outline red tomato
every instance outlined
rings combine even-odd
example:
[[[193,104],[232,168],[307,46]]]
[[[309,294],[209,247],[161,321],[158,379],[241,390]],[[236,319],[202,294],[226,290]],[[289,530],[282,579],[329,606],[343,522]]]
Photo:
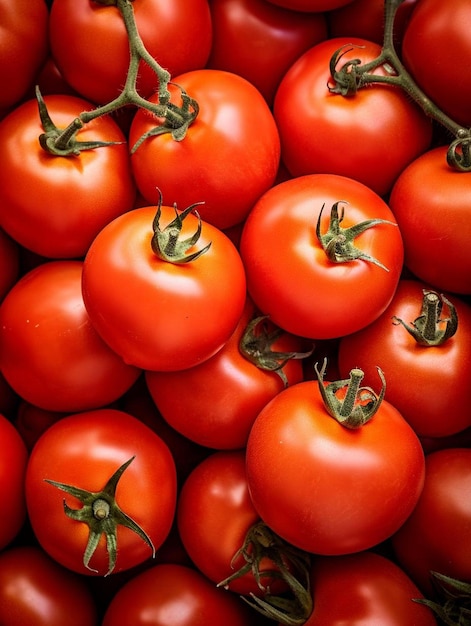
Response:
[[[102,409],[72,415],[59,420],[45,431],[32,450],[27,468],[25,485],[28,514],[35,536],[46,552],[62,565],[81,574],[99,575],[126,570],[145,561],[161,546],[171,529],[176,503],[176,478],[174,461],[165,443],[145,425],[130,415],[114,409]],[[111,489],[103,496],[102,491],[118,469],[132,459],[115,486],[115,495]],[[48,481],[71,486],[92,493],[86,503],[80,493],[73,495]],[[115,505],[141,528],[141,536],[115,509]],[[94,536],[97,540],[96,548],[89,550],[90,564],[85,564],[86,547]],[[103,540],[104,533],[111,542],[116,541],[115,567],[112,560],[113,546],[108,547]],[[107,515],[101,506],[104,497],[111,507]],[[147,540],[143,540],[142,531],[147,535]]]
[[[281,157],[292,176],[326,172],[351,177],[365,184],[382,196],[388,193],[397,177],[406,166],[430,146],[432,135],[431,121],[400,88],[382,85],[361,89],[353,96],[348,97],[330,92],[328,84],[333,84],[330,77],[329,63],[335,52],[343,47],[346,51],[337,64],[337,69],[348,60],[358,58],[364,63],[377,58],[381,49],[380,45],[361,38],[348,37],[330,39],[314,46],[294,63],[281,82],[275,98],[274,114],[281,136]],[[379,68],[376,72],[384,74],[385,70]]]
[[[117,141],[123,144],[82,151],[79,156],[64,157],[50,155],[40,146],[38,138],[43,131],[38,113],[38,103],[34,100],[29,100],[17,108],[0,122],[0,226],[21,245],[45,257],[56,258],[76,258],[85,254],[92,240],[104,225],[133,206],[135,189],[130,170],[128,151],[123,134],[112,118],[102,117],[90,123],[76,135],[79,141]],[[72,96],[62,95],[44,97],[53,122],[59,127],[64,128],[83,111],[94,107],[90,103]]]
[[[9,290],[14,284],[18,278],[20,273],[20,249],[16,242],[13,240],[0,228],[0,302],[1,302]]]
[[[15,546],[0,553],[0,621],[3,626],[67,626],[96,626],[98,622],[97,610],[90,590],[79,576],[67,570],[48,557],[40,548],[33,546]]]
[[[471,0],[455,0],[452,6],[439,0],[418,0],[407,26],[403,39],[402,54],[404,63],[417,83],[434,102],[447,114],[458,123],[467,127],[471,125],[471,115],[468,103],[471,98],[471,84],[465,79],[471,60],[471,46],[469,36],[469,26],[471,19]]]
[[[279,7],[262,0],[211,0],[211,10],[213,25],[213,39],[210,57],[206,67],[230,71],[244,77],[257,87],[271,106],[279,82],[294,61],[309,48],[327,37],[326,17],[323,13],[299,13]]]
[[[175,429],[186,437],[202,445],[220,450],[241,448],[245,446],[252,425],[259,412],[271,398],[284,388],[284,382],[276,372],[260,368],[241,352],[240,343],[249,323],[257,318],[252,301],[247,300],[243,314],[235,331],[224,347],[208,360],[192,368],[177,372],[146,372],[147,386],[154,401],[165,420]],[[288,355],[293,352],[301,352],[303,348],[301,339],[282,332],[270,348],[275,351],[280,351]],[[282,369],[289,385],[303,380],[303,369],[301,360],[289,359]],[[281,330],[272,327],[271,332],[281,333]],[[280,358],[275,364],[282,363]]]
[[[401,280],[391,304],[379,318],[363,330],[341,339],[339,346],[338,363],[341,377],[347,376],[352,367],[359,366],[368,378],[374,376],[378,366],[384,371],[387,382],[387,398],[410,424],[417,434],[424,437],[442,437],[458,433],[471,425],[471,411],[464,391],[467,387],[471,368],[471,307],[455,296],[447,296],[456,308],[458,319],[458,328],[456,333],[442,344],[435,346],[423,346],[400,324],[394,323],[395,316],[410,326],[422,313],[425,284],[415,280]],[[445,303],[440,319],[446,320],[450,315]],[[444,331],[445,322],[437,324],[438,332]]]
[[[426,456],[426,469],[424,489],[416,507],[409,518],[393,537],[392,542],[397,559],[424,593],[430,597],[433,591],[430,574],[433,571],[471,583],[471,498],[471,448],[455,448],[436,451]]]
[[[5,505],[3,509],[2,518],[0,526],[0,551],[10,544],[20,531],[26,518],[26,511],[24,493],[24,477],[28,455],[26,447],[19,433],[7,418],[0,414],[0,496]]]
[[[342,624],[353,626],[436,626],[437,623],[430,609],[412,600],[424,597],[411,579],[394,562],[379,554],[367,551],[356,554],[334,557],[316,557],[313,562],[311,577],[312,590],[314,598],[314,611],[303,626],[338,626]]]
[[[176,564],[159,564],[136,576],[121,588],[112,600],[105,614],[102,626],[146,626],[151,619],[152,626],[206,626],[210,624],[216,626],[254,626],[260,622],[259,618],[254,618],[250,609],[235,595],[218,588],[198,571],[188,567]]]
[[[102,230],[93,242],[85,259],[83,275],[83,293],[85,305],[95,328],[109,346],[127,362],[143,369],[168,371],[188,368],[200,363],[220,350],[236,327],[244,306],[246,291],[244,267],[236,248],[222,232],[208,223],[202,222],[201,239],[187,251],[190,255],[210,245],[207,251],[188,263],[175,263],[161,259],[152,249],[153,227],[156,208],[149,206],[134,210],[119,217]],[[182,239],[190,238],[198,229],[198,219],[194,214],[188,213],[182,222]],[[176,209],[161,205],[161,230],[172,224],[176,217]]]
[[[43,263],[23,276],[8,293],[0,308],[0,366],[6,380],[21,398],[43,409],[66,412],[82,411],[103,406],[117,399],[130,388],[139,375],[140,370],[124,363],[122,359],[106,345],[95,331],[85,308],[81,288],[83,262],[62,260]]]
[[[96,2],[68,0],[54,0],[51,10],[50,25],[50,43],[53,56],[66,81],[82,96],[94,102],[107,103],[117,97],[124,84],[129,64],[129,43],[123,19],[117,7]],[[209,55],[212,37],[211,17],[207,0],[174,0],[169,4],[167,0],[139,0],[132,3],[137,29],[144,44],[151,56],[173,76],[187,71],[204,67]],[[138,91],[146,97],[155,90],[158,83],[156,75],[146,64],[142,63],[139,69]]]
[[[463,294],[471,294],[471,255],[469,251],[469,243],[471,239],[471,221],[469,217],[469,208],[471,201],[471,178],[463,173],[448,167],[446,159],[447,147],[438,147],[425,153],[413,162],[401,173],[392,190],[389,205],[397,220],[403,237],[405,252],[405,264],[414,275],[438,289]]]
[[[254,506],[263,521],[277,534],[290,543],[306,551],[326,555],[337,555],[361,551],[379,544],[397,531],[411,513],[419,497],[424,482],[424,457],[420,442],[412,429],[392,405],[383,400],[372,419],[358,429],[347,428],[330,416],[323,402],[317,381],[305,381],[282,391],[261,411],[252,428],[247,445],[247,481]],[[376,379],[365,383],[374,384]]]
[[[273,323],[298,336],[320,339],[339,337],[354,332],[370,323],[382,313],[392,298],[402,269],[403,250],[400,231],[395,224],[382,223],[367,229],[354,240],[354,246],[363,253],[381,262],[387,269],[363,258],[345,262],[332,262],[316,235],[316,224],[324,207],[321,223],[321,235],[327,234],[329,215],[333,206],[339,202],[338,217],[345,211],[340,227],[346,229],[370,219],[380,219],[394,222],[393,214],[383,200],[370,189],[355,180],[334,175],[322,174],[295,178],[275,186],[262,196],[251,212],[245,224],[240,243],[240,251],[245,266],[249,293],[260,310],[269,316]],[[345,231],[339,231],[342,237]]]
[[[196,200],[204,202],[199,211],[203,219],[222,229],[230,227],[243,221],[257,199],[272,186],[278,172],[280,148],[278,131],[272,114],[261,93],[245,79],[233,73],[211,68],[187,73],[174,78],[175,82],[198,102],[201,110],[182,141],[175,141],[169,133],[146,139],[132,155],[132,166],[138,189],[151,205],[157,198],[156,187],[160,188],[164,197],[176,202],[179,207],[187,207]],[[155,126],[158,120],[143,108],[136,113],[130,129],[129,142],[132,147],[141,136]],[[172,101],[180,103],[180,90],[171,85]],[[156,102],[155,96],[149,100]]]

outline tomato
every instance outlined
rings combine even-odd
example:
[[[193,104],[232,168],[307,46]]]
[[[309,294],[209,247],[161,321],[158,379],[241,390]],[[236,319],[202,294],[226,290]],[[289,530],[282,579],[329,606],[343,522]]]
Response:
[[[0,526],[0,550],[9,545],[21,530],[26,518],[26,511],[24,493],[24,477],[28,455],[26,447],[18,432],[6,417],[0,414],[0,492],[1,498],[4,503],[2,519]]]
[[[81,288],[83,263],[79,261],[59,260],[41,264],[26,274],[13,286],[0,307],[0,367],[6,380],[21,398],[46,410],[69,412],[82,411],[103,406],[117,399],[130,388],[140,374],[140,370],[127,364],[103,342],[93,327],[84,305]]]
[[[224,347],[208,360],[192,368],[176,372],[146,372],[146,383],[152,397],[161,414],[171,427],[201,445],[217,449],[235,449],[244,447],[252,424],[262,407],[284,387],[284,381],[276,371],[260,368],[241,352],[240,343],[250,323],[258,319],[253,304],[249,298],[236,329]],[[282,332],[269,348],[269,352],[278,351],[286,354],[287,359],[292,352],[301,352],[303,347],[301,339]],[[301,360],[289,359],[282,369],[287,384],[299,382],[304,378]],[[280,334],[280,329],[267,329],[264,335],[261,322],[255,330],[256,335],[268,336],[272,333]],[[273,360],[267,355],[270,360],[268,367],[281,365],[283,358]]]
[[[9,290],[14,284],[18,278],[20,273],[20,249],[16,242],[9,237],[1,228],[0,231],[0,302],[1,302]]]
[[[347,176],[364,183],[381,196],[386,195],[403,169],[431,145],[432,127],[430,120],[400,88],[382,85],[361,89],[353,96],[348,97],[329,91],[329,84],[333,86],[328,66],[334,53],[342,48],[344,53],[337,63],[337,69],[347,61],[357,58],[364,63],[375,59],[380,53],[381,45],[356,37],[328,39],[312,47],[293,64],[280,83],[274,102],[274,114],[281,136],[281,157],[292,176],[316,173],[329,173]],[[384,74],[386,70],[379,68],[375,72]]]
[[[418,0],[409,20],[403,39],[402,53],[403,61],[417,83],[434,102],[448,115],[458,123],[467,127],[471,125],[471,116],[468,104],[471,97],[471,87],[465,77],[471,58],[471,48],[468,29],[471,18],[471,2],[467,0],[458,0],[453,3],[453,10],[440,0]]]
[[[182,141],[175,141],[169,133],[147,138],[132,155],[132,168],[138,188],[149,204],[156,203],[156,187],[160,188],[164,197],[176,202],[180,207],[187,207],[196,200],[205,203],[198,208],[202,219],[222,229],[228,228],[242,222],[259,196],[272,186],[278,171],[280,152],[279,134],[272,114],[262,94],[247,80],[231,72],[213,69],[206,69],[181,74],[173,80],[199,103],[199,113]],[[144,133],[155,127],[158,120],[146,110],[139,109],[130,128],[129,141],[132,147]],[[173,103],[180,103],[180,92],[175,86],[169,85]],[[155,95],[149,101],[156,102]]]
[[[67,0],[54,0],[51,8],[50,27],[50,43],[53,57],[66,81],[82,96],[94,102],[104,104],[117,97],[124,84],[129,64],[129,43],[124,22],[117,7],[96,2]],[[137,30],[146,48],[159,64],[175,76],[184,72],[204,67],[209,55],[212,38],[211,16],[207,0],[192,0],[191,4],[183,0],[175,0],[170,4],[165,0],[139,0],[132,3]],[[142,63],[139,69],[138,91],[146,97],[155,90],[158,83],[156,75],[146,64]]]
[[[400,231],[395,223],[380,223],[363,231],[354,241],[354,247],[380,262],[384,268],[361,256],[351,261],[337,262],[337,255],[332,261],[315,233],[319,219],[321,236],[328,235],[329,219],[332,229],[340,219],[339,227],[344,229],[331,237],[343,236],[347,229],[366,220],[377,219],[394,222],[394,218],[388,206],[377,194],[358,181],[335,175],[321,174],[294,178],[272,188],[259,199],[247,219],[241,236],[240,251],[245,266],[249,293],[260,310],[271,317],[272,322],[289,332],[306,338],[325,339],[339,337],[353,332],[369,324],[382,313],[393,297],[402,268],[403,251]],[[333,209],[337,204],[337,221],[332,217]],[[351,258],[346,252],[342,258]]]
[[[327,412],[317,381],[304,381],[282,391],[262,409],[253,426],[247,444],[247,482],[254,506],[263,521],[284,540],[306,551],[324,555],[338,555],[356,552],[373,547],[391,536],[404,522],[412,511],[419,497],[424,482],[424,456],[418,437],[393,405],[383,400],[373,417],[358,429],[345,426]],[[366,384],[374,385],[376,380],[365,379]]]
[[[44,0],[19,0],[12,3],[7,0],[2,0],[0,5],[2,14],[2,27],[0,33],[0,64],[2,76],[2,89],[0,95],[0,116],[7,111],[15,106],[23,99],[31,85],[37,72],[48,55],[48,10]]]
[[[425,290],[429,289],[427,285],[418,280],[401,280],[391,303],[384,313],[374,322],[359,332],[340,339],[338,361],[341,377],[346,376],[353,366],[362,367],[367,377],[373,377],[378,366],[384,371],[387,382],[387,398],[410,424],[418,435],[426,437],[442,437],[458,433],[471,425],[471,414],[465,391],[471,366],[471,307],[455,296],[448,296],[449,301],[456,307],[458,321],[457,332],[440,345],[422,345],[395,319],[400,318],[409,326],[421,316]],[[444,302],[440,320],[447,320],[450,315],[449,309]],[[446,328],[443,321],[436,325],[440,333]],[[430,323],[435,322],[430,316]]]
[[[85,254],[92,240],[104,225],[120,214],[132,208],[135,195],[135,186],[131,175],[128,151],[124,135],[112,118],[103,117],[89,123],[77,135],[78,141],[115,141],[121,144],[83,151],[77,156],[64,157],[50,155],[39,144],[39,135],[43,133],[36,100],[28,100],[0,122],[0,158],[2,165],[0,172],[0,226],[21,245],[45,257],[56,258],[78,258]],[[64,128],[83,111],[94,107],[87,101],[66,95],[44,97],[52,121],[59,127]]]
[[[190,256],[208,247],[205,253],[187,263],[164,260],[153,251],[151,244],[156,207],[147,206],[131,211],[117,218],[101,231],[90,247],[84,262],[83,281],[84,302],[94,327],[107,344],[127,362],[143,369],[169,371],[188,368],[200,363],[220,350],[234,331],[244,306],[246,294],[245,272],[238,252],[233,244],[220,230],[205,222],[201,223],[201,238],[187,250]],[[185,217],[174,208],[160,204],[160,230],[164,239],[175,224],[175,219],[180,220],[182,243],[198,231],[198,219],[189,206]]]
[[[314,597],[314,611],[303,626],[338,626],[343,623],[352,626],[375,626],[379,624],[391,626],[435,626],[437,623],[430,609],[412,600],[424,597],[406,573],[391,560],[375,552],[365,551],[356,554],[333,557],[314,557],[311,575],[312,592]]]
[[[161,438],[133,416],[115,409],[99,409],[64,417],[48,428],[39,439],[30,454],[26,475],[25,488],[28,513],[33,531],[42,548],[60,564],[81,574],[99,575],[126,570],[150,558],[165,540],[171,528],[176,504],[176,477],[174,461],[168,448]],[[61,486],[71,486],[76,489],[67,490]],[[117,470],[123,471],[116,477]]]
[[[324,13],[300,13],[279,7],[262,0],[211,0],[211,10],[213,25],[213,38],[210,56],[206,67],[230,71],[244,77],[256,86],[271,106],[279,82],[294,61],[309,48],[327,37],[326,19]]]
[[[405,252],[405,264],[415,276],[440,290],[462,294],[471,294],[471,256],[469,252],[469,243],[471,236],[471,222],[469,218],[469,207],[471,200],[471,178],[449,167],[446,160],[447,147],[438,147],[425,153],[409,165],[401,174],[393,187],[389,201],[389,205],[397,220],[403,237]],[[422,184],[427,179],[427,185]]]
[[[436,451],[426,456],[426,469],[424,489],[416,507],[409,518],[393,537],[392,542],[397,560],[426,595],[433,594],[430,573],[432,571],[471,583],[471,553],[470,546],[471,510],[469,494],[471,493],[471,448],[453,448]]]
[[[149,624],[149,619],[154,626],[206,626],[210,624],[217,626],[248,626],[260,623],[253,619],[251,610],[236,596],[218,588],[198,571],[188,567],[176,564],[159,564],[136,576],[120,589],[111,602],[105,614],[102,626],[143,626]]]
[[[97,610],[90,590],[79,576],[67,570],[48,557],[41,549],[35,546],[15,546],[0,553],[0,621],[3,626],[62,626],[66,624],[73,626],[96,626],[98,622]]]

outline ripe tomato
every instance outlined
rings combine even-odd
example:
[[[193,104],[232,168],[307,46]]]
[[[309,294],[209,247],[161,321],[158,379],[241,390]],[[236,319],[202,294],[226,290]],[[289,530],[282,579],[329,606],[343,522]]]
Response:
[[[158,257],[151,245],[156,208],[149,206],[133,210],[117,218],[101,231],[92,244],[84,261],[83,282],[84,302],[94,327],[107,344],[127,362],[143,369],[168,371],[188,368],[200,363],[214,354],[224,345],[236,327],[244,306],[246,294],[245,272],[237,249],[221,231],[204,221],[201,226],[201,238],[187,250],[190,255],[211,245],[201,256],[187,263],[171,262]],[[181,222],[182,241],[191,238],[198,228],[198,218],[190,211]],[[175,223],[177,209],[159,204],[161,213],[160,226],[161,231]]]
[[[28,455],[26,447],[19,433],[6,417],[0,414],[0,496],[5,505],[0,526],[0,551],[10,544],[20,531],[26,518],[26,511],[24,493],[24,477]]]
[[[275,98],[274,114],[281,136],[281,157],[292,176],[326,172],[351,177],[365,184],[381,196],[388,193],[397,177],[406,166],[430,146],[432,135],[431,121],[398,87],[381,85],[359,90],[354,96],[349,97],[329,92],[331,82],[329,67],[330,59],[338,49],[345,48],[345,53],[338,62],[338,68],[348,60],[359,58],[363,64],[377,57],[381,49],[380,45],[361,38],[348,37],[329,39],[314,46],[295,62],[282,79]],[[376,72],[384,74],[385,70],[378,68]]]
[[[79,156],[64,157],[50,155],[40,146],[38,138],[43,131],[38,113],[38,103],[29,99],[0,122],[0,226],[19,244],[47,258],[78,258],[85,254],[91,242],[101,228],[115,217],[132,208],[135,195],[135,186],[131,175],[128,151],[124,135],[112,118],[104,116],[90,123],[76,135],[79,141],[117,141],[123,144],[82,151]],[[94,107],[87,101],[66,95],[44,97],[52,121],[59,127],[64,128],[83,111]]]
[[[262,409],[253,426],[247,444],[247,481],[254,506],[263,521],[276,533],[291,544],[309,552],[326,555],[337,555],[357,552],[377,545],[396,532],[413,510],[422,489],[424,478],[424,457],[420,442],[413,430],[392,405],[383,400],[372,419],[358,428],[348,428],[329,415],[323,401],[317,381],[305,381],[283,390]]]
[[[18,278],[20,273],[20,249],[16,242],[9,237],[1,228],[0,231],[0,302],[1,302],[9,290],[14,284]]]
[[[3,626],[62,626],[66,623],[70,626],[97,626],[98,622],[97,610],[90,590],[79,576],[67,570],[51,559],[39,548],[35,546],[20,545],[11,548],[0,553],[0,621]]]
[[[469,243],[471,239],[471,221],[469,217],[469,208],[471,201],[471,178],[449,167],[446,160],[447,147],[438,147],[425,153],[409,165],[401,174],[393,187],[388,203],[397,220],[403,237],[405,253],[405,264],[416,277],[438,289],[461,294],[471,294],[471,256],[469,252]]]
[[[173,80],[199,103],[200,112],[182,141],[175,141],[169,133],[146,139],[132,155],[132,166],[138,189],[150,204],[156,201],[156,187],[160,188],[164,198],[172,199],[181,207],[189,206],[196,199],[205,203],[199,208],[202,219],[222,229],[228,228],[243,221],[254,203],[273,184],[278,171],[280,152],[279,135],[272,113],[260,92],[247,80],[233,73],[211,68],[178,75]],[[156,118],[143,108],[136,113],[130,129],[129,141],[132,147],[145,132],[156,126]],[[173,101],[180,103],[180,90],[173,85],[170,89]]]
[[[117,97],[124,84],[129,64],[129,43],[124,22],[117,7],[96,2],[65,0],[54,0],[51,8],[50,25],[50,43],[53,56],[66,81],[80,94],[91,101],[104,104]],[[170,4],[165,0],[137,0],[132,3],[137,29],[144,44],[151,56],[173,76],[187,71],[204,67],[209,55],[212,37],[211,17],[207,0],[173,0]],[[158,84],[156,75],[146,64],[141,63],[137,85],[140,93],[145,96],[153,92]]]
[[[42,548],[60,564],[81,574],[99,575],[126,570],[145,561],[161,546],[171,529],[176,503],[176,477],[174,461],[165,443],[145,425],[129,414],[113,409],[100,409],[65,417],[48,428],[39,439],[30,454],[26,475],[25,488],[28,513],[33,531]],[[103,491],[117,470],[131,460],[117,481],[104,495]],[[57,483],[75,487],[74,495],[59,487]],[[82,491],[91,492],[86,502]],[[129,522],[129,518],[140,527],[140,531]]]
[[[395,323],[395,318],[401,319],[409,326],[422,315],[422,306],[427,285],[417,280],[401,280],[391,303],[384,313],[370,325],[357,333],[341,339],[338,354],[338,364],[341,377],[347,376],[352,367],[360,366],[366,377],[373,377],[378,366],[384,371],[387,382],[387,398],[400,412],[420,437],[443,437],[460,432],[471,425],[471,411],[464,391],[468,384],[471,361],[471,307],[457,297],[447,296],[457,310],[458,324],[456,333],[440,345],[422,345],[400,324]],[[446,320],[449,316],[448,306],[444,304],[440,319]],[[443,332],[446,324],[442,321],[436,325],[438,332]],[[433,318],[429,322],[435,324]]]
[[[46,410],[72,412],[98,408],[116,400],[130,388],[140,374],[140,370],[124,363],[122,359],[108,347],[94,330],[83,301],[81,287],[83,262],[79,261],[60,260],[43,263],[23,276],[10,290],[0,307],[0,366],[6,380],[22,399]]]
[[[338,209],[339,227],[347,229],[372,218],[395,222],[393,215],[386,203],[374,192],[358,181],[337,175],[319,174],[290,179],[270,189],[255,205],[246,221],[241,238],[240,251],[245,266],[249,293],[260,310],[279,326],[289,332],[302,337],[320,339],[339,337],[353,332],[369,324],[382,313],[392,298],[402,269],[403,250],[400,231],[395,224],[381,223],[365,230],[354,241],[354,246],[383,264],[387,269],[363,258],[342,262],[332,261],[316,235],[316,224],[320,218],[320,229],[322,236],[328,233],[328,216],[335,204],[339,203]],[[331,238],[340,237],[347,231],[340,231]],[[340,220],[344,210],[344,220]]]

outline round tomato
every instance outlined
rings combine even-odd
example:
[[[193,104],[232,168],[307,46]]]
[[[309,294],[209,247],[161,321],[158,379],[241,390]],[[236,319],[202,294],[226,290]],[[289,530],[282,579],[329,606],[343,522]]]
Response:
[[[82,411],[100,407],[116,400],[130,388],[140,374],[140,369],[124,363],[122,359],[108,347],[94,330],[84,305],[81,288],[83,263],[79,261],[60,260],[43,263],[23,276],[10,290],[0,307],[0,366],[4,377],[21,398],[43,409],[66,412]]]
[[[471,239],[471,221],[469,217],[469,208],[471,201],[471,177],[448,166],[446,158],[447,147],[438,147],[425,153],[409,165],[401,174],[393,187],[389,201],[389,205],[398,223],[403,237],[405,254],[405,263],[409,270],[418,278],[441,290],[463,294],[471,294],[471,255],[469,251],[469,243]]]
[[[172,525],[176,504],[176,475],[173,457],[163,440],[137,419],[126,413],[112,409],[100,409],[65,417],[48,428],[39,439],[30,454],[26,473],[25,488],[28,513],[33,531],[42,548],[60,564],[81,574],[104,575],[129,569],[149,559],[166,539]]]
[[[240,251],[245,266],[249,293],[259,309],[277,325],[289,332],[302,337],[320,339],[339,337],[356,331],[370,323],[382,313],[393,297],[402,269],[403,249],[400,231],[388,206],[377,194],[358,181],[337,175],[315,174],[288,180],[272,188],[259,199],[247,219],[241,236]],[[379,224],[368,220],[380,220]]]
[[[37,546],[15,546],[0,553],[0,621],[3,626],[62,626],[66,623],[70,626],[97,626],[98,622],[97,610],[90,590],[79,576],[67,570],[51,559]]]
[[[78,141],[113,141],[119,144],[83,151],[78,155],[66,157],[49,154],[40,146],[39,137],[44,132],[38,112],[38,102],[29,99],[0,122],[0,226],[19,244],[47,258],[79,258],[85,254],[91,242],[101,228],[115,217],[132,208],[135,196],[135,186],[131,175],[128,151],[124,135],[112,118],[103,117],[89,123],[77,135]],[[64,95],[57,96],[51,95],[44,98],[52,121],[60,128],[66,128],[81,112],[94,108],[90,103],[76,97]]]
[[[18,278],[20,273],[20,249],[16,242],[13,240],[0,228],[0,304],[3,299],[9,290],[14,284]]]
[[[127,362],[143,369],[171,371],[188,368],[198,364],[215,354],[229,339],[239,320],[244,306],[246,294],[245,272],[237,249],[221,231],[206,222],[201,223],[201,235],[195,244],[193,236],[198,233],[200,220],[192,211],[192,204],[183,212],[159,203],[159,207],[143,207],[129,212],[116,219],[101,231],[92,244],[85,259],[83,275],[83,293],[85,305],[95,328],[108,345]],[[187,248],[186,263],[166,253],[167,237],[174,237],[175,228],[180,229],[181,240],[177,247]],[[152,248],[152,242],[165,248],[158,253]],[[155,243],[162,236],[164,244]]]
[[[110,3],[67,0],[54,0],[51,7],[50,28],[50,43],[53,57],[65,79],[78,93],[94,102],[105,104],[117,97],[124,85],[129,64],[129,42],[124,21],[118,8]],[[169,4],[167,0],[138,0],[131,3],[138,32],[150,55],[173,76],[187,71],[204,67],[209,54],[212,38],[211,16],[207,0],[174,0]],[[147,96],[157,88],[158,78],[146,63],[140,63],[137,87],[142,95]]]
[[[164,197],[171,199],[181,207],[188,206],[196,200],[204,202],[199,208],[202,219],[222,229],[241,223],[259,196],[273,185],[278,171],[280,152],[279,134],[271,111],[258,89],[247,80],[231,72],[213,69],[206,69],[186,73],[174,78],[175,85],[169,86],[173,101],[180,103],[180,89],[184,89],[199,105],[199,114],[191,125],[182,141],[175,141],[169,133],[147,138],[132,155],[132,166],[138,189],[150,204],[156,201],[156,186],[160,189]],[[130,145],[134,146],[141,136],[157,125],[158,119],[144,109],[139,109],[134,117],[129,134]],[[156,102],[155,95],[149,101]]]
[[[375,546],[390,537],[404,522],[413,510],[422,489],[424,478],[424,457],[420,441],[412,429],[395,408],[386,401],[379,402],[375,415],[363,425],[356,428],[348,427],[330,415],[326,407],[317,381],[305,381],[282,391],[262,409],[253,426],[247,444],[247,482],[254,506],[263,521],[276,533],[291,544],[309,552],[326,555],[337,555],[357,552]],[[364,399],[358,398],[352,418],[359,412]],[[367,387],[363,394],[366,405],[372,400]],[[376,383],[367,379],[366,384]]]
[[[376,59],[381,50],[380,45],[361,38],[346,37],[330,39],[315,45],[295,62],[282,79],[275,98],[274,114],[281,136],[281,157],[292,176],[326,172],[351,177],[363,183],[382,196],[388,193],[397,177],[408,164],[430,146],[432,135],[431,121],[398,87],[381,85],[361,89],[352,97],[330,92],[329,85],[333,87],[328,64],[335,52],[343,48],[343,53],[337,64],[337,69],[347,61],[358,58],[363,63]],[[384,74],[385,70],[378,68],[375,72]]]
[[[24,478],[28,455],[26,447],[19,433],[8,419],[0,413],[0,498],[6,504],[3,508],[2,519],[0,526],[0,551],[10,544],[20,531],[26,518],[26,511],[24,493]]]

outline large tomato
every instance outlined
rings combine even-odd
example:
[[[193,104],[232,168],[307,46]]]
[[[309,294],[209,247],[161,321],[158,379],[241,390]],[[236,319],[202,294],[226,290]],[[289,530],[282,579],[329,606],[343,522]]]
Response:
[[[197,242],[187,243],[198,230],[199,219],[190,210],[185,217],[177,209],[159,204],[159,226],[154,224],[158,208],[150,206],[131,211],[117,218],[101,231],[92,244],[84,261],[83,282],[83,293],[85,305],[95,328],[108,345],[128,363],[147,370],[177,370],[194,366],[215,354],[227,341],[236,327],[244,306],[246,295],[245,273],[238,251],[222,231],[205,222],[201,223],[201,235]],[[172,237],[178,220],[182,244],[190,256],[207,248],[201,255],[186,262],[162,259],[151,247],[159,232],[164,239]]]
[[[318,339],[339,337],[356,331],[370,323],[382,313],[393,297],[402,268],[403,250],[401,235],[390,209],[377,194],[358,181],[336,175],[315,174],[288,180],[272,188],[260,198],[247,218],[241,237],[240,251],[246,269],[248,290],[258,308],[280,327],[299,336]],[[359,225],[377,219],[394,223],[370,223],[369,229]],[[341,250],[343,236],[352,239],[351,244],[356,251],[348,244]],[[318,222],[325,246],[316,233]],[[336,204],[336,216],[332,213]],[[384,266],[379,266],[371,257]]]
[[[205,203],[199,209],[202,218],[220,228],[227,228],[242,222],[255,202],[274,182],[278,171],[280,152],[279,134],[271,111],[258,89],[247,80],[231,72],[213,69],[204,69],[183,74],[174,78],[174,82],[199,103],[199,113],[182,141],[175,141],[169,133],[147,138],[132,155],[132,166],[138,188],[149,204],[156,202],[156,187],[160,188],[164,197],[184,208],[197,200]],[[145,109],[141,109],[135,114],[129,135],[130,146],[134,146],[138,139],[157,124],[158,120]],[[180,103],[180,90],[174,85],[170,87],[173,102]],[[155,102],[155,96],[149,99]]]
[[[84,0],[53,0],[50,21],[50,43],[53,57],[67,82],[82,96],[92,101],[104,104],[117,97],[125,82],[129,63],[129,43],[124,22],[117,7],[109,3]],[[174,0],[170,3],[166,0],[138,0],[131,3],[138,31],[143,42],[151,56],[173,76],[187,71],[204,67],[209,54],[212,37],[211,17],[207,0]],[[158,83],[156,75],[147,64],[141,63],[137,86],[141,94],[146,96],[156,90]]]
[[[62,565],[81,574],[100,575],[126,570],[149,559],[165,540],[171,528],[176,505],[176,475],[173,457],[163,440],[137,419],[126,413],[112,409],[100,409],[65,417],[48,428],[39,439],[30,454],[26,473],[25,488],[28,513],[32,528],[37,539],[46,552]]]
[[[95,331],[84,305],[81,288],[83,262],[71,260],[59,260],[41,264],[22,277],[12,288],[0,306],[0,367],[3,375],[12,388],[25,400],[46,410],[72,412],[98,408],[116,400],[132,386],[141,370],[123,362],[120,356],[111,350]]]
[[[74,258],[83,256],[99,230],[115,217],[132,208],[135,197],[135,186],[131,175],[128,151],[123,132],[111,117],[103,117],[89,123],[76,135],[79,141],[121,142],[120,144],[82,151],[79,156],[52,156],[40,146],[39,137],[44,131],[41,124],[36,100],[28,100],[0,122],[0,226],[17,242],[36,253],[48,258]],[[82,112],[93,108],[92,104],[76,97],[64,95],[56,96],[44,97],[51,118],[57,127],[65,128]]]
[[[398,87],[381,85],[361,89],[352,97],[330,92],[329,85],[334,85],[330,79],[329,63],[335,52],[343,48],[344,53],[338,61],[337,69],[348,60],[359,59],[364,63],[377,57],[381,49],[379,44],[355,37],[346,37],[326,40],[314,46],[295,62],[282,79],[275,98],[274,113],[280,133],[282,149],[281,157],[292,176],[326,172],[347,176],[362,182],[382,196],[388,193],[397,177],[408,164],[430,146],[432,135],[432,125],[426,115]],[[376,72],[384,74],[384,70],[378,68]]]

